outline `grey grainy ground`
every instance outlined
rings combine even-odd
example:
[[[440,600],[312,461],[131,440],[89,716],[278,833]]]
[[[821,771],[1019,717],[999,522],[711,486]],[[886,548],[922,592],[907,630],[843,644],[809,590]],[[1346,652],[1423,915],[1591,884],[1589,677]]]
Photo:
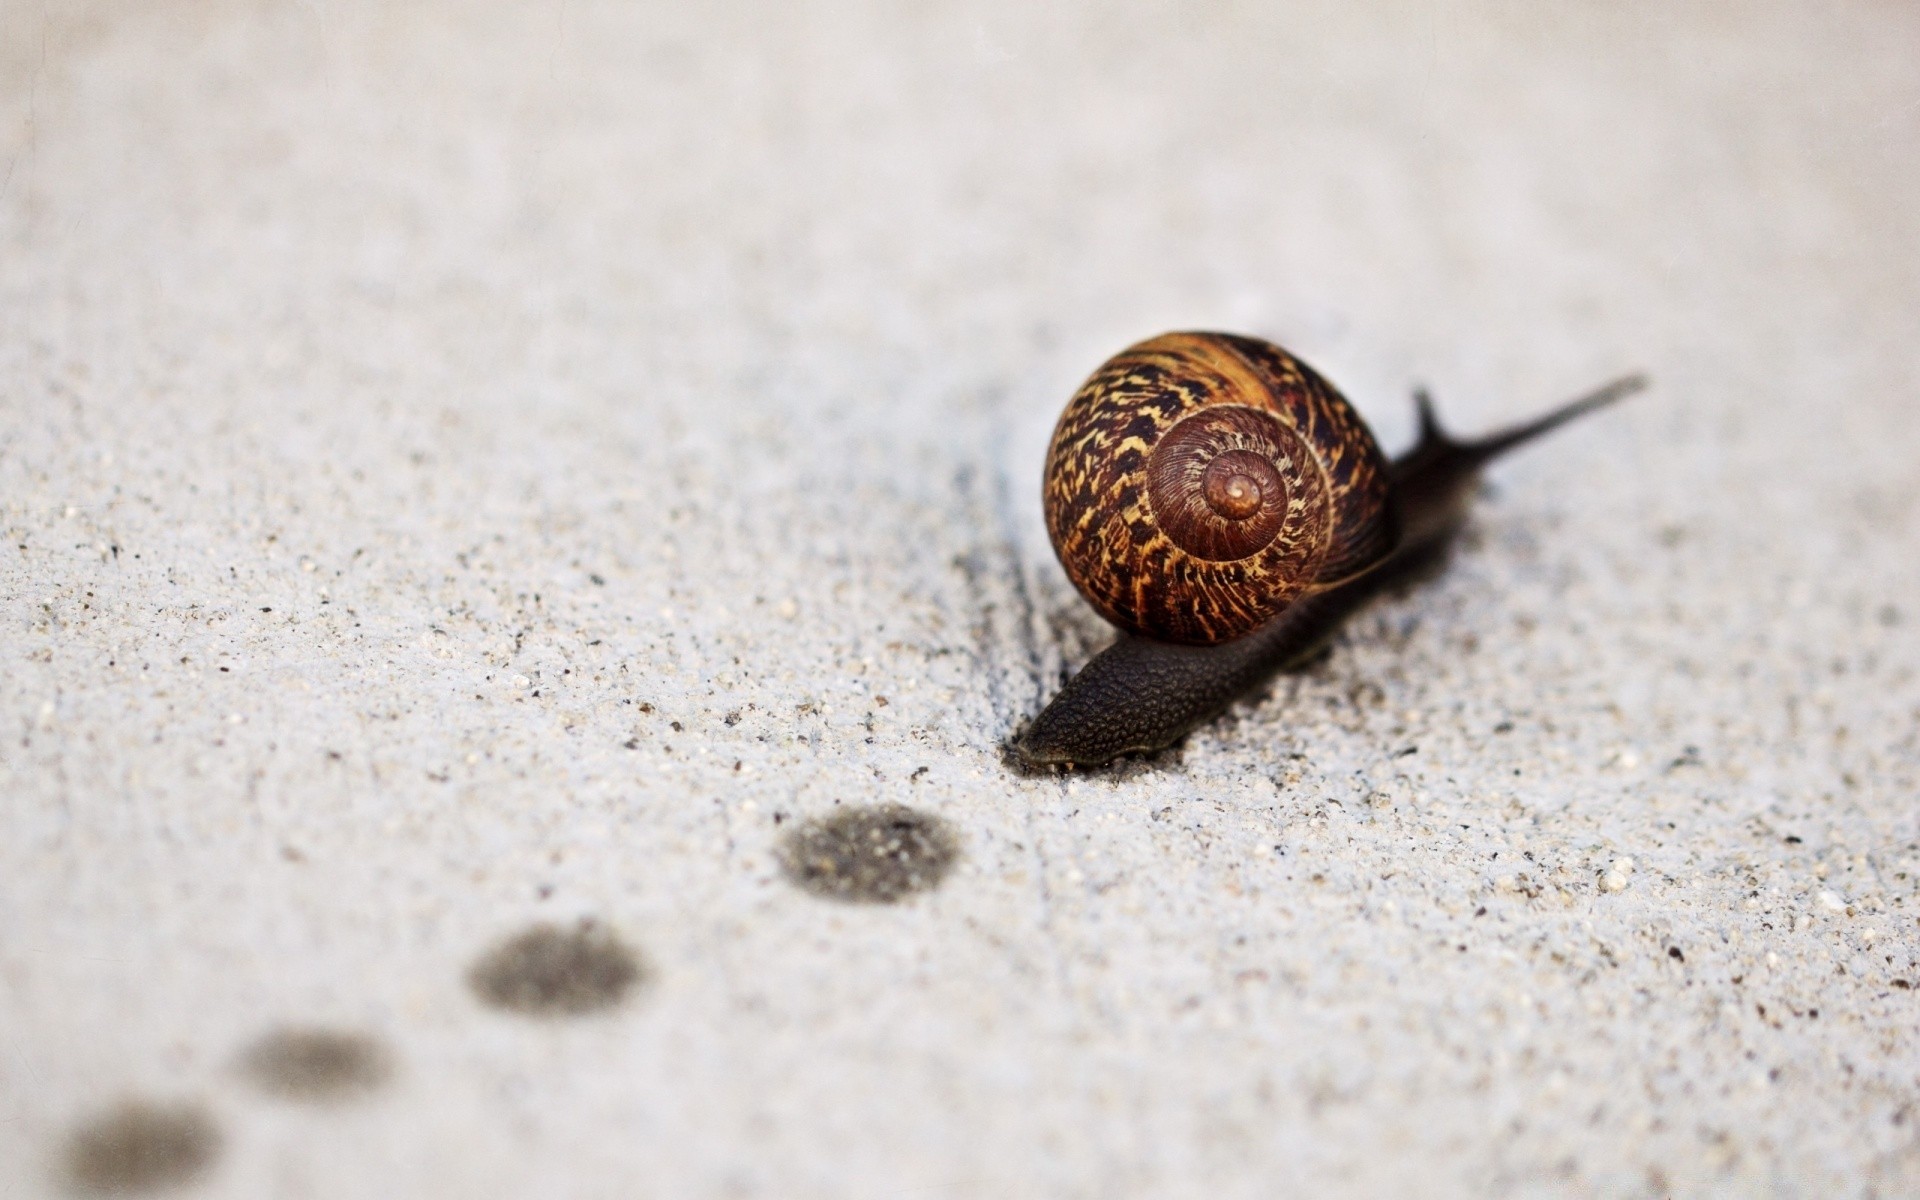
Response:
[[[640,7],[613,3],[0,3],[0,1196],[58,1191],[79,1136],[132,1100],[205,1115],[204,1196],[603,1197],[1911,1194],[1920,1189],[1916,776],[1920,775],[1919,516],[1920,12],[1904,5],[1566,5]],[[1157,759],[1092,777],[1015,779],[998,762],[1000,742],[1104,636],[1052,563],[1038,519],[1038,461],[1058,406],[1105,354],[1167,327],[1225,327],[1280,339],[1341,384],[1397,446],[1420,379],[1467,432],[1526,414],[1629,367],[1650,369],[1656,390],[1503,466],[1451,572],[1364,615],[1326,661]],[[900,803],[948,822],[962,857],[940,886],[889,906],[821,900],[781,873],[784,831],[856,803]],[[483,954],[526,929],[590,919],[641,957],[646,983],[585,1016],[532,1018],[488,1007],[467,982]],[[394,1070],[366,1099],[319,1109],[264,1097],[235,1061],[275,1029],[317,1027],[369,1037]]]

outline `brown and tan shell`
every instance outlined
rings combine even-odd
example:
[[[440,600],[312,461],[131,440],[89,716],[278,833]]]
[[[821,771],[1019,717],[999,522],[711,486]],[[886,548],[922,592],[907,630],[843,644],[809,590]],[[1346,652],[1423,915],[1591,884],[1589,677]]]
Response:
[[[1169,333],[1132,346],[1101,365],[1070,400],[1054,432],[1047,459],[1044,502],[1051,542],[1074,585],[1109,621],[1130,631],[1173,642],[1213,644],[1254,631],[1295,600],[1362,574],[1394,550],[1399,533],[1386,456],[1349,402],[1307,366],[1273,343],[1226,333]]]

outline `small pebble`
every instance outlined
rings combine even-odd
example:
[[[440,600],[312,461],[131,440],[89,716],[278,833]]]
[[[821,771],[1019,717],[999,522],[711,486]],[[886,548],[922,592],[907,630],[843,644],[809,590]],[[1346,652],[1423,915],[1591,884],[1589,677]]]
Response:
[[[1603,892],[1616,893],[1626,889],[1629,885],[1629,877],[1636,865],[1632,857],[1622,857],[1613,862],[1600,880],[1600,885]]]

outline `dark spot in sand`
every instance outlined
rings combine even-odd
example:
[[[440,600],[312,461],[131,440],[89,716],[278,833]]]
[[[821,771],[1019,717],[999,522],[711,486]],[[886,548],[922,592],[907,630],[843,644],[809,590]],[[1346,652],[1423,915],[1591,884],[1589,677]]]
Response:
[[[239,1067],[252,1082],[269,1093],[288,1099],[312,1101],[334,1101],[347,1099],[377,1090],[391,1075],[391,1057],[382,1042],[368,1035],[346,1031],[312,1028],[285,1028],[268,1033],[244,1051]]]
[[[779,855],[788,880],[807,891],[825,898],[858,903],[891,903],[938,885],[958,858],[957,840],[943,820],[900,804],[845,809],[801,824],[786,836]]]
[[[188,1182],[202,1173],[218,1155],[222,1138],[210,1116],[197,1104],[128,1100],[80,1126],[71,1136],[66,1153],[66,1175],[73,1187],[83,1194],[108,1195],[152,1191]]]
[[[1689,745],[1684,747],[1682,753],[1671,761],[1667,768],[1668,771],[1688,767],[1698,767],[1703,765],[1700,749],[1695,746]]]
[[[574,1016],[608,1009],[618,1004],[635,986],[645,981],[646,969],[639,956],[608,930],[589,918],[570,928],[540,922],[494,947],[474,964],[467,979],[478,998],[492,1007],[532,1016]]]
[[[1684,954],[1680,948],[1676,946],[1670,946],[1668,950],[1668,956],[1678,961],[1684,962],[1685,958]]]

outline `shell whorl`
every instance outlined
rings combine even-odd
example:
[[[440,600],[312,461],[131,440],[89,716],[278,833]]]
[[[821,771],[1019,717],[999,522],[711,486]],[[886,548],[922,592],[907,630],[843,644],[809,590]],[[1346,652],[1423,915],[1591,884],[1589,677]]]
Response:
[[[1212,644],[1250,633],[1298,598],[1353,577],[1381,561],[1397,543],[1398,528],[1384,454],[1356,412],[1336,390],[1280,347],[1255,339],[1216,333],[1171,333],[1134,345],[1101,365],[1069,402],[1055,430],[1048,455],[1044,499],[1050,537],[1071,581],[1104,617],[1123,628],[1167,641]]]

